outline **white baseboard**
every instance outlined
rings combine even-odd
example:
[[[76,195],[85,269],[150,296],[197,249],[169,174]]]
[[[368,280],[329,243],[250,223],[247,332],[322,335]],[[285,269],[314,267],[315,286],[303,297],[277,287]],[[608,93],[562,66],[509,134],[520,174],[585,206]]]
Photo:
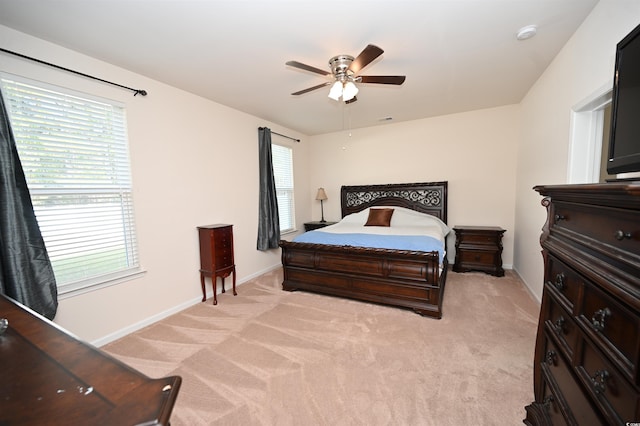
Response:
[[[143,320],[123,328],[101,338],[92,341],[91,344],[97,347],[105,345],[134,332],[172,315],[188,308],[201,302],[202,298],[198,296]],[[268,272],[270,272],[281,267],[281,264],[277,264],[243,278],[235,284],[238,286]],[[213,297],[213,291],[211,290],[207,292],[207,299]],[[220,294],[222,288],[218,288],[217,294]]]

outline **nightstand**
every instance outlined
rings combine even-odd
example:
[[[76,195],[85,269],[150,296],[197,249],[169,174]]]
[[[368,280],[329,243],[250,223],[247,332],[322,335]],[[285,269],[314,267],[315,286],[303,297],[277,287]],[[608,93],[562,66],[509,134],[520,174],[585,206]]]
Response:
[[[502,236],[506,231],[499,227],[471,226],[457,226],[453,228],[456,235],[456,241],[455,246],[456,250],[455,261],[453,268],[453,272],[482,271],[498,277],[504,276],[504,270],[502,267]]]
[[[319,221],[314,221],[305,223],[304,222],[305,232],[325,227],[336,223],[338,222],[331,222],[327,221],[323,222]]]

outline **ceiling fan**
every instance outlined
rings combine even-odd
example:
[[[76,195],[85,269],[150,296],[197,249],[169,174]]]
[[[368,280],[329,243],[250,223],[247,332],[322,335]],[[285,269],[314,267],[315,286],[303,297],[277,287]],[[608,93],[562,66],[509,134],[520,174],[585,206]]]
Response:
[[[341,97],[346,104],[351,103],[357,100],[356,96],[358,89],[355,83],[366,83],[399,85],[403,84],[405,80],[406,76],[371,76],[357,75],[360,71],[383,53],[385,51],[374,45],[370,44],[355,58],[349,55],[341,55],[335,56],[329,60],[330,72],[295,61],[287,61],[286,65],[323,75],[332,77],[330,81],[302,90],[292,93],[292,95],[300,95],[332,84],[329,94],[329,98],[339,101]]]

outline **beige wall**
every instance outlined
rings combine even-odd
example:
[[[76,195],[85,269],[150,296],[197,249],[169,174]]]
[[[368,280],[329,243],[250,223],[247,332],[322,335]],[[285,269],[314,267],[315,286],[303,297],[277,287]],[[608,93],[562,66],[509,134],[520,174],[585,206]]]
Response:
[[[544,184],[561,184],[567,182],[571,116],[572,107],[588,98],[612,80],[615,56],[615,46],[627,33],[640,23],[640,0],[601,0],[533,87],[521,103],[522,129],[517,158],[516,221],[514,267],[537,298],[541,299],[543,280],[543,266],[539,242],[540,232],[546,217],[545,209],[540,205],[541,197],[532,190],[532,186]]]
[[[519,106],[507,106],[496,108],[425,119],[311,137],[310,194],[321,186],[326,189],[329,199],[325,204],[325,219],[330,220],[340,219],[340,185],[440,181],[449,181],[448,224],[453,225],[495,225],[505,228],[503,261],[506,267],[511,267],[513,254],[516,154],[519,132]],[[453,262],[454,242],[452,234],[449,240],[449,259]],[[320,218],[320,207],[316,201],[312,210],[315,220]]]
[[[310,216],[311,200],[307,190],[308,146],[303,135],[160,83],[0,26],[2,47],[129,86],[148,90],[148,97],[134,96],[130,92],[3,54],[0,58],[0,71],[11,73],[122,102],[126,105],[134,189],[135,210],[141,263],[147,272],[143,277],[93,292],[61,300],[55,321],[82,338],[99,344],[196,302],[201,298],[199,279],[199,257],[196,226],[214,223],[230,223],[234,225],[235,257],[239,283],[281,264],[279,249],[264,253],[256,250],[258,203],[258,126],[268,126],[277,132],[304,139],[302,144],[274,136],[274,142],[293,145],[294,151],[297,215],[300,220]]]

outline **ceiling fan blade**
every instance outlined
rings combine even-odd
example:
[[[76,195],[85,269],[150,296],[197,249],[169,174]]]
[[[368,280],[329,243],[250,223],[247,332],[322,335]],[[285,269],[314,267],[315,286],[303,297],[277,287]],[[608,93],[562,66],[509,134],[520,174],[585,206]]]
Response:
[[[292,95],[300,95],[329,85],[333,83],[331,82],[327,82],[320,84],[297,92],[292,93]]]
[[[345,101],[345,104],[350,104],[357,101],[357,97],[354,96],[353,98],[347,101]]]
[[[316,73],[323,75],[331,75],[331,72],[326,70],[322,70],[318,68],[314,67],[295,61],[290,61],[286,62],[286,66],[287,65],[304,70]]]
[[[384,51],[380,48],[374,45],[369,44],[355,59],[350,65],[349,70],[356,74],[374,60],[381,55]]]
[[[390,84],[399,85],[404,83],[406,76],[361,76],[357,78],[362,82],[360,83]]]

